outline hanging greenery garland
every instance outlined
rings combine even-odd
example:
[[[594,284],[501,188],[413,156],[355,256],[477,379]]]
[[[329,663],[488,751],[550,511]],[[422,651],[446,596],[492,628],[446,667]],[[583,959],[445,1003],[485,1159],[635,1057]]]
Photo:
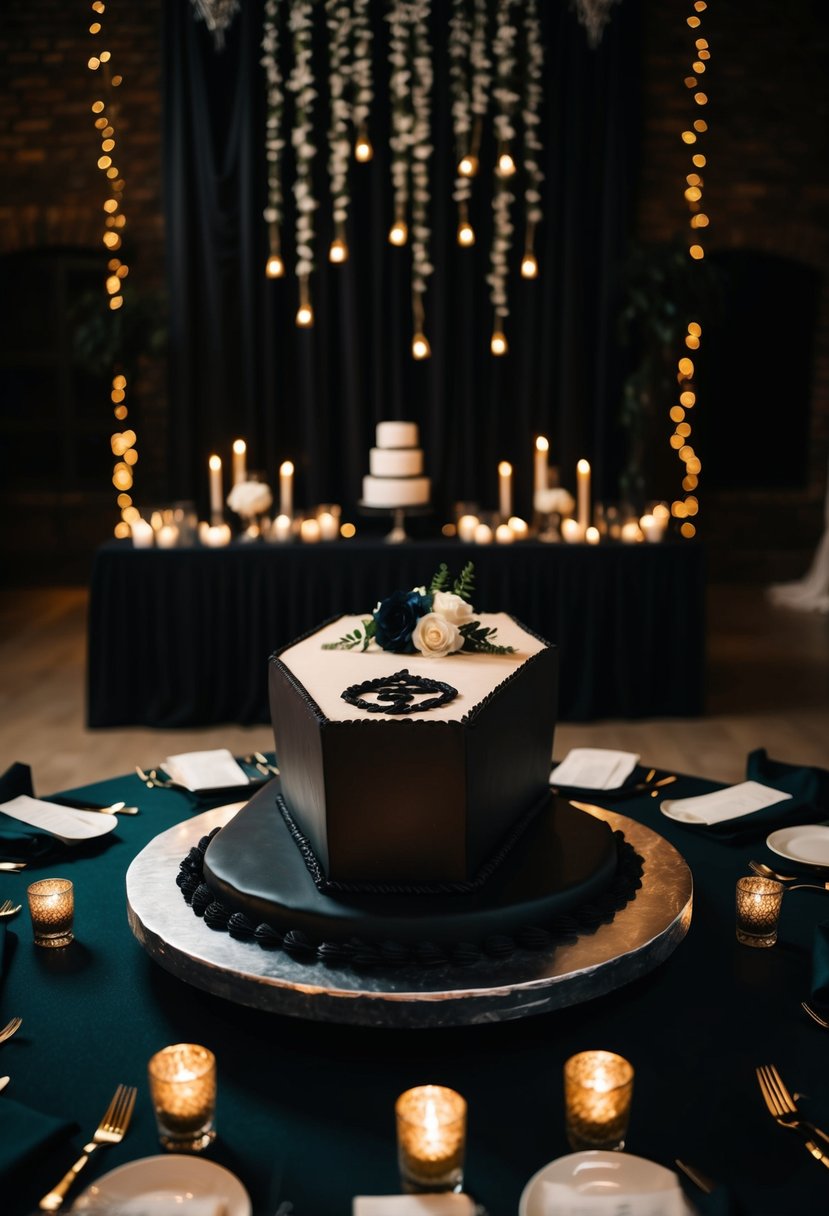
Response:
[[[521,270],[523,278],[533,279],[538,276],[538,264],[534,249],[535,230],[542,219],[540,186],[544,176],[539,163],[542,147],[540,135],[540,110],[542,98],[543,50],[537,0],[526,0],[524,15],[524,26],[526,54],[522,110],[523,126],[523,166],[526,176],[524,196],[525,210],[525,239]]]
[[[369,0],[353,0],[352,10],[353,54],[351,69],[351,78],[353,86],[353,99],[352,103],[353,121],[356,133],[355,148],[355,159],[365,164],[373,158],[373,149],[369,136],[369,121],[372,103],[374,99],[372,69],[372,46],[373,38],[369,10]]]
[[[312,0],[292,0],[289,21],[293,39],[294,62],[287,86],[294,97],[295,118],[292,139],[296,160],[296,176],[293,188],[296,206],[296,273],[299,285],[299,306],[296,316],[297,325],[307,327],[313,324],[313,312],[310,296],[310,276],[314,268],[313,259],[314,225],[313,215],[318,206],[313,191],[313,162],[317,150],[313,143],[313,108],[317,95],[314,85],[312,53]]]
[[[351,29],[351,14],[348,6],[340,0],[325,0],[326,21],[328,25],[330,118],[328,133],[329,156],[328,165],[334,234],[329,249],[329,261],[334,264],[344,264],[348,256],[346,225],[350,200],[348,192],[348,172],[350,156],[350,143],[349,132],[351,113],[346,87],[347,53]]]
[[[265,70],[267,91],[266,142],[267,182],[268,200],[263,215],[269,231],[269,254],[266,264],[266,274],[270,279],[284,276],[284,264],[281,253],[281,227],[284,217],[284,202],[282,190],[282,158],[285,142],[282,132],[284,111],[284,91],[279,60],[280,45],[278,24],[279,0],[266,0],[261,63]]]
[[[427,287],[427,279],[433,272],[429,249],[431,234],[428,211],[430,200],[429,162],[433,151],[431,140],[431,95],[433,80],[432,56],[428,33],[430,0],[419,0],[412,7],[412,71],[411,94],[414,119],[412,131],[411,168],[412,190],[412,281],[414,330],[413,353],[418,358],[426,357],[430,352],[424,334],[424,311],[423,300]]]

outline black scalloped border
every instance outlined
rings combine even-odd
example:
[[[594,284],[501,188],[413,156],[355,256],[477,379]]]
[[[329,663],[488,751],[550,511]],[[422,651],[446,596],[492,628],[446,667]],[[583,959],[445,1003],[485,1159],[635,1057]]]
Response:
[[[566,914],[552,918],[545,926],[529,925],[521,927],[514,935],[501,934],[491,935],[478,944],[466,941],[444,944],[425,941],[409,945],[392,941],[373,942],[355,938],[343,942],[315,941],[302,930],[289,929],[283,933],[266,923],[255,925],[243,913],[233,912],[213,895],[204,880],[204,856],[210,842],[221,828],[216,828],[192,847],[180,865],[176,881],[187,904],[213,931],[225,931],[238,940],[253,941],[265,949],[282,949],[290,956],[309,963],[317,961],[331,967],[346,966],[359,970],[413,966],[432,969],[443,965],[470,966],[487,958],[504,961],[518,951],[544,951],[571,940],[579,934],[595,932],[601,924],[608,923],[632,899],[642,884],[644,861],[619,830],[614,832],[618,858],[617,873],[605,892],[591,902]]]
[[[459,691],[448,683],[414,675],[405,668],[386,676],[382,676],[349,686],[341,694],[341,698],[349,704],[370,713],[378,713],[395,716],[427,711],[449,703],[457,697]],[[398,692],[388,691],[388,703],[366,701],[361,694],[391,690],[393,685],[397,686]],[[417,702],[407,695],[428,692],[438,694],[427,700]]]

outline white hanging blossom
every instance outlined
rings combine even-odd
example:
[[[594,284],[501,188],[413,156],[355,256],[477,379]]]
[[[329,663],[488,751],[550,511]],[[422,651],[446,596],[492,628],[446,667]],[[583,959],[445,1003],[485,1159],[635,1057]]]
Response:
[[[313,194],[313,161],[317,150],[313,143],[313,107],[317,95],[314,85],[312,54],[312,0],[291,0],[289,23],[293,36],[294,61],[287,87],[294,97],[295,121],[291,136],[296,158],[296,178],[293,188],[297,211],[296,226],[296,273],[299,279],[307,278],[313,270],[314,212],[319,205]]]
[[[470,55],[472,71],[471,94],[471,110],[476,121],[482,123],[488,111],[492,76],[492,66],[488,51],[488,17],[487,0],[474,0],[474,16],[471,36]],[[473,151],[477,154],[477,148],[473,147]]]
[[[507,286],[508,268],[508,256],[511,248],[514,229],[510,213],[510,209],[514,196],[506,182],[496,174],[492,201],[493,215],[493,236],[490,254],[490,273],[485,277],[490,287],[490,297],[496,318],[506,318],[509,314]]]
[[[498,107],[493,121],[499,145],[508,145],[515,137],[513,117],[519,98],[514,85],[517,31],[512,19],[512,9],[516,0],[498,0],[496,15],[496,29],[493,41],[493,53],[495,61],[496,81],[493,94]]]
[[[399,0],[394,0],[388,19],[390,26],[389,52],[390,76],[390,93],[392,105],[390,145],[391,151],[391,173],[394,201],[394,214],[397,221],[405,222],[409,198],[409,155],[413,134],[414,119],[411,107],[411,70],[408,53],[409,34],[408,21],[408,5]]]
[[[466,0],[453,0],[453,9],[450,21],[448,47],[450,84],[452,99],[451,109],[456,149],[456,165],[468,151],[471,127],[470,67],[470,53],[471,31]],[[454,197],[458,202],[468,200],[470,193],[469,181],[459,175],[456,181]]]
[[[426,281],[433,271],[429,255],[430,231],[428,211],[430,200],[429,161],[433,151],[431,140],[431,95],[433,80],[432,57],[428,34],[428,22],[430,10],[430,0],[419,0],[413,6],[412,42],[413,46],[411,95],[414,118],[412,137],[411,175],[412,179],[412,291],[421,299],[426,290]]]
[[[610,19],[610,9],[620,0],[574,0],[575,7],[579,21],[587,29],[588,42],[592,49],[596,48],[601,40],[604,28]]]
[[[271,226],[272,233],[277,232],[284,218],[284,205],[281,170],[282,155],[285,145],[283,134],[284,90],[279,61],[279,31],[278,26],[279,0],[266,0],[261,63],[265,70],[267,91],[266,146],[268,200],[263,215],[267,224]]]
[[[328,27],[330,116],[328,135],[329,152],[328,163],[332,212],[336,233],[341,236],[347,219],[350,200],[348,192],[348,172],[350,157],[350,142],[349,133],[351,109],[347,94],[347,53],[351,30],[351,11],[341,0],[325,0],[326,23]]]
[[[524,194],[526,223],[528,236],[528,248],[532,248],[532,232],[542,219],[540,185],[544,176],[540,166],[540,156],[542,149],[540,134],[540,109],[542,100],[543,50],[537,0],[525,0],[524,25],[526,44],[526,61],[522,110],[524,140],[522,166],[526,173],[526,185]]]
[[[353,55],[351,67],[353,123],[358,135],[367,137],[368,125],[373,97],[372,59],[371,58],[373,37],[369,12],[369,0],[353,0],[351,11],[353,38]]]

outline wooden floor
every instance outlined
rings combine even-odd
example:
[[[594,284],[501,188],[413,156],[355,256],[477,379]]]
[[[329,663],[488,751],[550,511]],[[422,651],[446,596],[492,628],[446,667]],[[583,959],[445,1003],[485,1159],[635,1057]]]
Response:
[[[708,716],[698,719],[668,719],[560,725],[556,739],[557,756],[576,745],[617,747],[639,752],[645,763],[673,772],[689,772],[726,782],[744,778],[746,753],[763,745],[775,759],[829,767],[829,618],[771,608],[757,587],[717,586],[709,592]],[[74,588],[0,591],[0,772],[16,759],[32,765],[37,793],[47,794],[132,770],[136,762],[149,767],[173,752],[222,746],[240,754],[273,746],[269,728],[227,726],[200,730],[158,731],[139,728],[88,731],[84,725],[86,591]]]

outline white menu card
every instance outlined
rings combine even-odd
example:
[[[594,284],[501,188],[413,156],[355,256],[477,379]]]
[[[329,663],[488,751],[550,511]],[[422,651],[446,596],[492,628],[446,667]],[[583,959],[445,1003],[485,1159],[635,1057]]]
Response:
[[[598,748],[574,748],[550,774],[550,781],[552,785],[601,790],[612,790],[621,787],[633,771],[640,758],[639,754]]]

